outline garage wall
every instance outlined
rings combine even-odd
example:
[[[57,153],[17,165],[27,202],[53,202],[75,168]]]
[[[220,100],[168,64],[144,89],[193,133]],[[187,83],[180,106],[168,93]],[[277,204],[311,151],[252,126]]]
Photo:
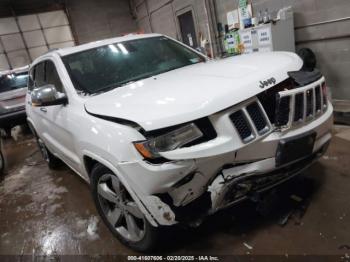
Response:
[[[211,39],[214,35],[214,24],[210,22],[210,18],[207,12],[210,12],[205,0],[131,0],[132,7],[139,29],[147,33],[161,33],[169,36],[181,41],[181,35],[179,26],[177,16],[187,11],[191,10],[193,14],[194,18],[197,40],[199,40],[199,34],[202,33],[205,39],[212,43],[213,51],[216,54],[218,46],[216,44],[215,39]]]
[[[75,45],[67,17],[64,11],[60,10],[56,11],[40,13],[36,14],[14,17],[0,18],[0,71],[24,66],[27,65],[37,57],[46,52],[50,49],[71,46]]]
[[[350,100],[350,76],[349,72],[350,64],[350,0],[282,0],[252,0],[253,4],[254,13],[258,14],[259,10],[264,11],[267,7],[269,11],[276,11],[285,6],[292,6],[295,13],[295,33],[297,49],[304,47],[309,47],[316,53],[318,61],[318,66],[327,77],[328,84],[331,88],[332,94],[334,99],[339,100],[345,99]],[[216,0],[218,21],[226,24],[226,13],[238,7],[238,0]],[[331,21],[336,19],[340,19],[340,21]]]
[[[135,20],[132,18],[129,7],[129,1],[127,0],[67,0],[65,4],[71,21],[77,43],[81,44],[83,43],[119,36],[127,33],[131,33],[137,31],[137,26]]]

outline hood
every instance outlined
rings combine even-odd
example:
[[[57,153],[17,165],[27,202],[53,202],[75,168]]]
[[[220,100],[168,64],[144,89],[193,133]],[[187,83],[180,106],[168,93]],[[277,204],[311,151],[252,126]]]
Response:
[[[298,71],[302,66],[302,61],[296,54],[284,52],[270,52],[239,56],[188,66],[133,83],[87,99],[85,105],[87,112],[97,115],[128,120],[138,124],[147,131],[168,127],[198,119],[208,116],[246,100],[273,86],[268,80],[274,78],[276,84],[288,78],[288,71]],[[268,84],[262,90],[261,83],[265,80]]]

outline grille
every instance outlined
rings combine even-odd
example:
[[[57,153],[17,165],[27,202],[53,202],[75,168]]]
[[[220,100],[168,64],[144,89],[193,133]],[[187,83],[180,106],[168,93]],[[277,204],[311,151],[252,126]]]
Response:
[[[320,87],[316,87],[315,90],[315,96],[316,108],[316,112],[322,111],[321,110],[321,99],[322,101],[321,92],[321,87],[319,86]]]
[[[286,88],[286,82],[282,87],[278,85],[258,95],[257,99],[247,103],[234,113],[229,116],[240,137],[245,144],[257,139],[277,127],[285,129],[297,124],[299,122],[307,122],[311,121],[326,111],[328,102],[327,97],[327,90],[324,82],[321,84],[311,84],[305,87],[291,88]]]
[[[320,84],[309,84],[310,88],[304,87],[297,87],[293,88],[290,81],[285,81],[259,94],[258,98],[266,113],[271,123],[278,127],[286,127],[287,125],[291,125],[295,122],[309,121],[322,114],[327,108],[327,93],[326,85],[324,81]]]
[[[258,95],[258,98],[262,105],[269,119],[272,124],[275,124],[276,120],[276,113],[278,98],[278,93],[282,91],[294,89],[294,85],[293,80],[289,78],[290,79],[288,79],[269,89],[263,92]]]
[[[244,114],[242,110],[239,110],[231,115],[230,118],[234,125],[237,131],[241,138],[244,142],[248,142],[252,139],[249,138],[252,138],[253,134],[247,119]]]
[[[284,126],[288,124],[289,120],[290,108],[290,97],[288,96],[284,97],[282,97],[278,99],[277,105],[276,118],[275,125],[281,127],[279,126]]]
[[[302,120],[303,120],[304,116],[304,95],[302,92],[301,94],[297,94],[295,97],[295,108],[294,121],[296,122]]]
[[[326,84],[324,81],[321,85],[322,91],[322,95],[323,107],[326,108],[327,108],[327,100],[328,102],[327,98],[328,100],[327,95],[327,89]]]
[[[260,107],[257,102],[251,104],[246,108],[249,114],[249,115],[253,122],[259,134],[263,134],[267,132],[269,130],[267,122]]]
[[[314,106],[313,101],[313,90],[311,89],[306,91],[307,107],[307,114],[306,112],[307,117],[313,116],[313,110]]]

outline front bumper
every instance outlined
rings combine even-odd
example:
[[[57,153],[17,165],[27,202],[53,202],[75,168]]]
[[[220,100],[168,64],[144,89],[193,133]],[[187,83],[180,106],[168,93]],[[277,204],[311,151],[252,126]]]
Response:
[[[184,155],[189,156],[184,160],[175,160],[171,162],[158,165],[149,164],[145,161],[127,162],[120,164],[121,169],[135,193],[156,222],[161,225],[171,225],[180,222],[190,222],[232,205],[247,198],[250,194],[271,188],[295,176],[307,168],[325,152],[331,140],[331,130],[333,122],[333,109],[330,103],[326,112],[315,120],[285,131],[275,131],[270,133],[258,140],[234,150],[228,150],[232,145],[232,141],[226,137],[219,135],[217,139],[220,143],[208,142],[200,146],[200,152],[204,146],[213,155],[197,158],[199,150],[197,146],[183,150]],[[276,154],[278,146],[281,140],[288,139],[305,134],[310,132],[316,133],[315,142],[311,153],[303,158],[276,168]],[[213,149],[216,145],[225,149],[220,153]],[[228,124],[223,122],[223,126],[218,126],[219,120],[215,126],[217,130]],[[222,143],[226,140],[227,145]],[[190,152],[193,151],[192,158]],[[175,151],[174,155],[179,154]]]
[[[26,113],[25,109],[23,110],[18,111],[2,114],[0,116],[0,128],[11,128],[17,125],[25,124],[26,122]]]

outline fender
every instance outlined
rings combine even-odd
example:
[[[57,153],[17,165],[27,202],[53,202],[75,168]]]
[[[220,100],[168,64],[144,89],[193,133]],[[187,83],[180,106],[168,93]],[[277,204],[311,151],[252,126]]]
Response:
[[[91,158],[103,165],[112,171],[118,178],[126,188],[141,210],[145,215],[147,219],[151,224],[153,226],[158,228],[158,224],[155,220],[151,214],[146,208],[142,201],[141,202],[141,197],[139,197],[135,191],[131,188],[129,184],[126,180],[121,174],[122,172],[114,165],[108,161],[91,152],[86,150],[82,150],[83,155]]]
[[[36,130],[34,122],[28,117],[27,118],[27,122],[30,129],[35,136],[38,136]]]

